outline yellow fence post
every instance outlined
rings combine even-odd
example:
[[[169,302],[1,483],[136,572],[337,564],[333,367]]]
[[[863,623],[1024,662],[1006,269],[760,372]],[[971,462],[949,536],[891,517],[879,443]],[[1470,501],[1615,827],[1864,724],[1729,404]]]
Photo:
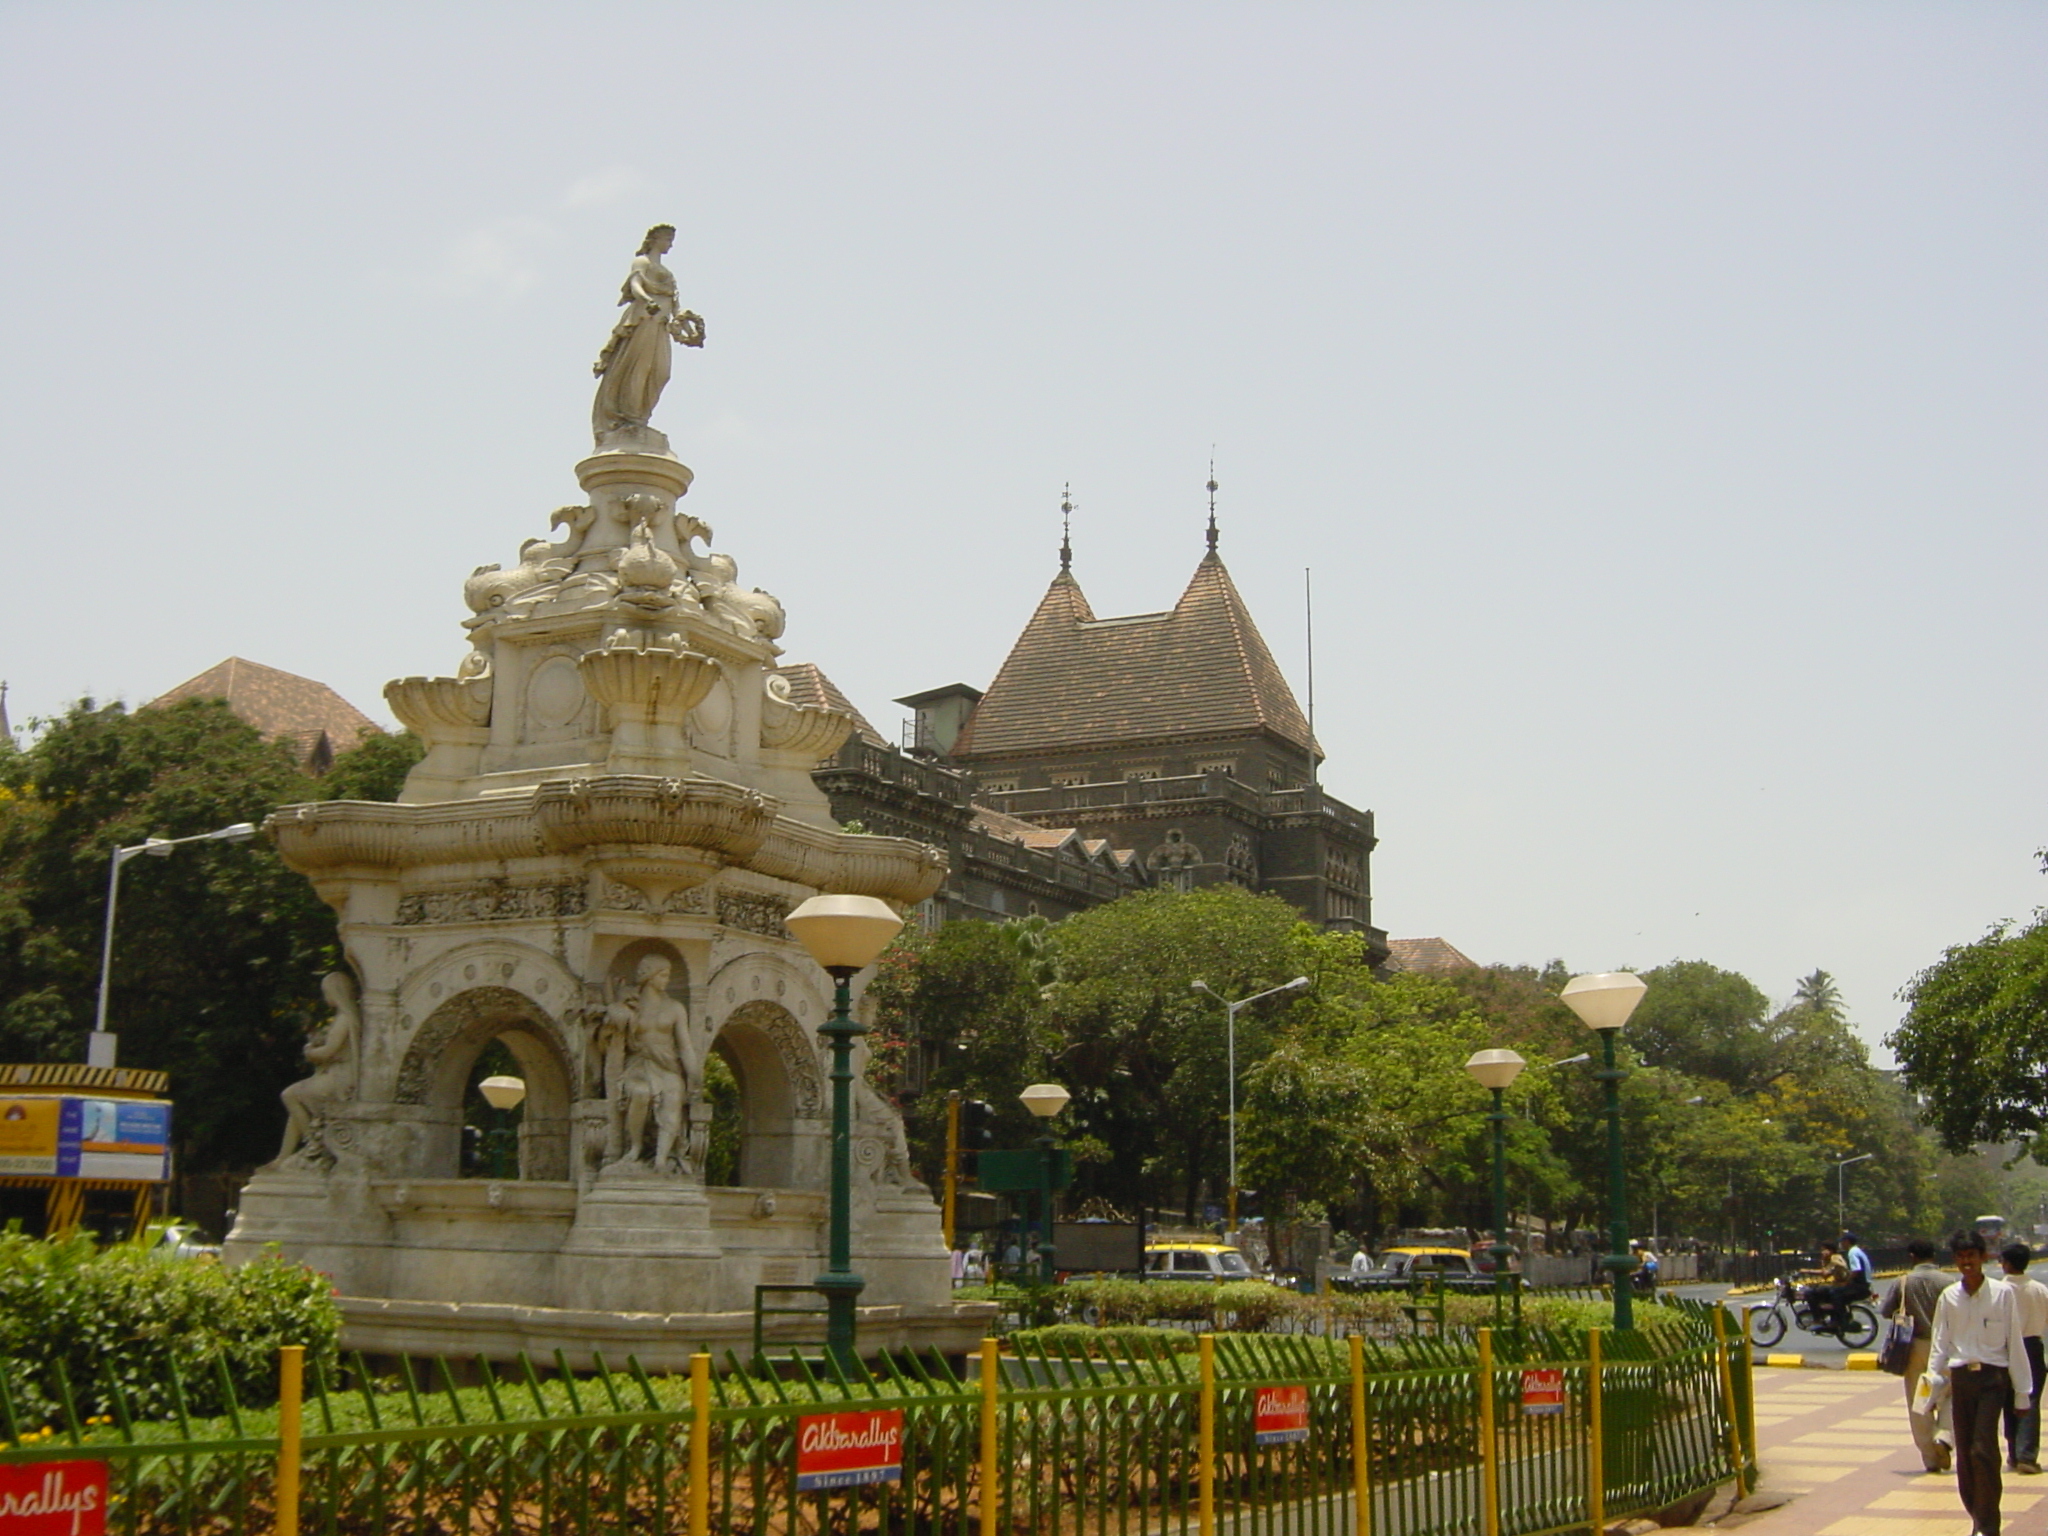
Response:
[[[1352,1445],[1354,1465],[1355,1536],[1370,1536],[1371,1524],[1370,1503],[1369,1444],[1364,1366],[1364,1339],[1355,1333],[1349,1336]]]
[[[1478,1329],[1477,1381],[1479,1392],[1479,1421],[1482,1452],[1482,1510],[1484,1536],[1499,1536],[1499,1465],[1493,1372],[1493,1329],[1486,1327]]]
[[[690,1388],[692,1411],[688,1452],[689,1456],[688,1522],[689,1536],[709,1536],[710,1431],[711,1425],[711,1355],[701,1351],[690,1356]]]
[[[303,1346],[288,1345],[280,1347],[279,1448],[275,1484],[275,1536],[298,1536],[299,1527],[302,1438]]]
[[[1745,1378],[1743,1400],[1750,1406],[1750,1416],[1746,1425],[1747,1435],[1746,1446],[1747,1454],[1745,1465],[1755,1463],[1758,1457],[1754,1411],[1756,1401],[1754,1379],[1754,1364],[1753,1353],[1747,1346],[1747,1332],[1745,1328],[1744,1346],[1736,1352]]]
[[[982,1536],[996,1536],[1000,1504],[998,1415],[999,1345],[994,1337],[981,1340],[980,1363],[980,1464],[979,1529]]]
[[[1215,1335],[1206,1333],[1199,1336],[1198,1473],[1198,1528],[1201,1536],[1215,1536],[1215,1475],[1214,1460],[1215,1438]]]
[[[1593,1328],[1588,1331],[1588,1376],[1587,1393],[1589,1417],[1588,1444],[1589,1471],[1588,1480],[1589,1525],[1596,1533],[1605,1529],[1601,1329]]]
[[[1736,1485],[1738,1499],[1747,1497],[1748,1491],[1729,1355],[1726,1309],[1716,1303],[1714,1311],[1717,1374],[1727,1420],[1727,1436]]]

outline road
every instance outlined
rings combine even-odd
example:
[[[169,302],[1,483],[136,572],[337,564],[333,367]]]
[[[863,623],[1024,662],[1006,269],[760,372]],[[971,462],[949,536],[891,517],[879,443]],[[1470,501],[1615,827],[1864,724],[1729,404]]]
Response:
[[[1837,1338],[1805,1332],[1793,1325],[1773,1352],[1802,1354],[1809,1363],[1840,1369],[1850,1352]],[[1731,1287],[1724,1283],[1668,1286],[1665,1293],[1698,1300],[1720,1300],[1729,1308],[1732,1325],[1738,1329],[1745,1327],[1748,1305],[1768,1302],[1773,1298],[1770,1291],[1730,1296]],[[1761,1365],[1767,1352],[1759,1349],[1753,1353],[1757,1363]]]

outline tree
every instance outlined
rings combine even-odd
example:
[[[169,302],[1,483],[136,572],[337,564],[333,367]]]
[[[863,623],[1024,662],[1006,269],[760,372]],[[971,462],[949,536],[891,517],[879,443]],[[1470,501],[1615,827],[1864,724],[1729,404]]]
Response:
[[[409,730],[393,734],[377,731],[368,732],[350,749],[337,757],[326,775],[318,783],[319,797],[332,800],[397,801],[407,774],[425,755],[425,744]]]
[[[218,701],[193,701],[135,712],[82,700],[23,749],[0,757],[0,1060],[79,1061],[95,1007],[110,852],[152,836],[178,837],[263,818],[279,805],[320,798],[321,786],[301,775],[289,747],[265,740]],[[323,1021],[317,981],[339,961],[333,915],[264,840],[239,845],[202,843],[128,866],[122,883],[111,977],[110,1014],[124,1064],[170,1072],[180,1167],[188,1171],[255,1164],[273,1155],[283,1116],[276,1094],[306,1070],[301,1053],[307,1027]],[[391,738],[373,739],[335,764],[343,783],[371,783],[361,764],[389,753]]]
[[[946,1093],[951,1090],[993,1103],[1010,1145],[1023,1146],[1034,1132],[1015,1095],[1030,1082],[1046,1054],[1038,980],[1045,964],[1041,929],[1015,933],[1022,926],[966,920],[947,923],[934,932],[908,929],[882,958],[866,996],[873,1006],[869,1077],[873,1086],[902,1103],[914,1162],[932,1179],[943,1165]]]
[[[1922,1098],[1923,1114],[1949,1151],[1962,1154],[1978,1141],[2029,1143],[2037,1160],[2048,1161],[2048,963],[2048,911],[2022,931],[2002,923],[1974,943],[1953,946],[1903,990],[1907,1016],[1885,1042],[1898,1058],[1905,1081]]]

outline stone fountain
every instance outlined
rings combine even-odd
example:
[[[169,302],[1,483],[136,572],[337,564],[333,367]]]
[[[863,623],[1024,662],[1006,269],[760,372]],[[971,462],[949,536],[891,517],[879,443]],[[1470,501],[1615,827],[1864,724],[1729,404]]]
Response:
[[[874,895],[901,910],[933,893],[945,873],[938,851],[906,840],[841,833],[809,774],[851,731],[847,715],[795,701],[776,664],[785,615],[773,596],[738,584],[736,562],[707,548],[712,530],[679,508],[693,478],[648,420],[668,377],[671,344],[701,345],[703,321],[678,307],[663,257],[673,232],[657,227],[635,261],[598,372],[594,451],[574,467],[585,501],[553,513],[554,539],[528,539],[514,567],[483,566],[464,583],[469,649],[452,676],[400,678],[385,689],[391,708],[428,746],[397,803],[327,802],[283,808],[266,823],[283,856],[337,912],[348,970],[328,979],[332,1018],[307,1050],[315,1072],[285,1094],[292,1121],[281,1154],[246,1186],[226,1249],[232,1262],[271,1244],[335,1277],[351,1348],[503,1356],[525,1349],[678,1368],[691,1350],[751,1342],[757,1285],[806,1285],[824,1266],[830,1119],[824,1049],[815,1032],[830,1012],[831,982],[791,938],[782,919],[813,893]],[[908,1166],[900,1118],[880,1095],[856,1085],[853,1267],[866,1278],[860,1344],[963,1348],[984,1329],[986,1308],[954,1306],[937,1208]],[[495,1041],[510,1050],[526,1086],[515,1179],[459,1177],[465,1098],[480,1054]],[[705,1064],[715,1052],[732,1069],[742,1099],[738,1184],[707,1185]]]

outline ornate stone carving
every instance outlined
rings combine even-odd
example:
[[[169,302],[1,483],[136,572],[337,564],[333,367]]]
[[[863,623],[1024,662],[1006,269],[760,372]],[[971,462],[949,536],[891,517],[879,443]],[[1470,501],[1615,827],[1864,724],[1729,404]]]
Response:
[[[895,1189],[922,1190],[926,1188],[912,1171],[905,1128],[900,1113],[858,1074],[852,1082],[855,1123],[853,1158],[871,1184]]]
[[[768,749],[788,751],[816,762],[833,755],[855,727],[851,717],[837,711],[814,706],[798,705],[791,700],[789,680],[773,671],[767,675],[761,722],[761,744]]]
[[[321,990],[333,1013],[319,1035],[308,1041],[303,1054],[315,1069],[311,1076],[289,1085],[280,1094],[287,1111],[287,1123],[277,1161],[297,1157],[324,1164],[333,1162],[335,1153],[353,1143],[342,1127],[329,1127],[326,1114],[335,1105],[354,1098],[357,1092],[357,1052],[361,1036],[361,1019],[357,987],[352,974],[335,970],[322,979]]]
[[[427,1104],[434,1077],[451,1043],[460,1035],[478,1026],[521,1026],[553,1036],[559,1046],[560,1037],[551,1020],[521,993],[495,985],[480,985],[458,992],[435,1009],[412,1036],[400,1065],[393,1097],[400,1104]],[[573,1061],[573,1053],[563,1050],[562,1056]]]
[[[492,690],[487,675],[467,678],[431,677],[409,677],[387,682],[384,696],[402,723],[430,742],[451,732],[466,731],[489,723]]]
[[[652,846],[667,850],[701,849],[740,863],[760,845],[774,823],[775,803],[757,792],[717,780],[657,779],[635,775],[547,782],[534,790],[533,815],[549,850],[572,853],[606,845]]]
[[[717,894],[717,919],[724,926],[769,937],[780,938],[787,936],[784,919],[791,908],[780,899],[743,892],[720,890]]]
[[[521,886],[488,883],[463,889],[413,892],[400,897],[396,922],[404,926],[543,918],[564,918],[583,914],[588,904],[582,883],[563,882]]]
[[[477,567],[464,584],[464,600],[475,614],[488,614],[527,590],[566,578],[573,571],[573,564],[544,539],[527,539],[520,547],[521,563],[510,570],[503,570],[495,563]]]
[[[773,1044],[791,1093],[794,1118],[821,1119],[827,1114],[825,1081],[811,1036],[782,1008],[770,1002],[758,1001],[742,1005],[727,1018],[726,1025],[744,1024],[757,1030]]]

